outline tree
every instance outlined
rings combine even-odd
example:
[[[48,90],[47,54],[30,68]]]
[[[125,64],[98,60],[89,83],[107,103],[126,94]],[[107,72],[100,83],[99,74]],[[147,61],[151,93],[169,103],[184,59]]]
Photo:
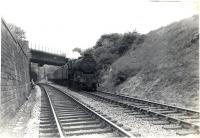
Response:
[[[21,28],[13,24],[9,23],[8,26],[10,30],[15,36],[15,37],[17,40],[21,45],[26,54],[29,55],[30,53],[29,52],[28,45],[28,41],[26,39],[26,35],[25,31]]]
[[[26,40],[26,38],[25,31],[19,27],[13,24],[9,23],[8,25],[10,30],[11,30],[11,32],[15,34],[17,38],[18,41],[22,41]]]

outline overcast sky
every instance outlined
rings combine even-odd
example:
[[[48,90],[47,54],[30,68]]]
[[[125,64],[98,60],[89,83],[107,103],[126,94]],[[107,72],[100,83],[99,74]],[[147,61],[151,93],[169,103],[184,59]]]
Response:
[[[96,42],[102,34],[115,33],[121,33],[130,32],[136,29],[140,33],[146,34],[150,31],[169,24],[175,21],[192,16],[192,15],[196,14],[197,5],[191,0],[184,0],[184,2],[151,2],[151,0],[5,0],[1,4],[2,16],[7,23],[12,23],[20,27],[26,31],[26,35],[31,45],[35,45],[45,46],[51,49],[59,50],[67,54],[67,57],[76,57],[79,55],[72,52],[73,47],[78,47],[85,49],[94,46]]]

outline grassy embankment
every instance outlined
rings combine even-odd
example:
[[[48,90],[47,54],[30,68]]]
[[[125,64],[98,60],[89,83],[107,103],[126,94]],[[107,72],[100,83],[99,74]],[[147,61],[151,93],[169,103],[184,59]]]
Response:
[[[100,87],[102,89],[106,89],[111,92],[123,93],[141,98],[163,103],[196,109],[198,108],[199,94],[199,73],[198,69],[199,63],[199,40],[198,23],[199,19],[197,15],[193,17],[176,22],[169,25],[150,32],[146,35],[142,35],[135,32],[134,33],[120,34],[111,34],[102,36],[93,48],[89,50],[94,56],[98,63],[98,69],[101,82]]]

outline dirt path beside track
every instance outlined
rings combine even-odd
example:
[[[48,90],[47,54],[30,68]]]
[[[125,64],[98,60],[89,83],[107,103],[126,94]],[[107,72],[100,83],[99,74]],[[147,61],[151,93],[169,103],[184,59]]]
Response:
[[[19,110],[16,114],[14,118],[9,121],[4,129],[0,135],[0,137],[25,137],[23,138],[38,137],[39,135],[39,122],[41,99],[41,92],[39,87],[35,85],[35,89],[31,90],[31,93],[27,101],[21,106]]]

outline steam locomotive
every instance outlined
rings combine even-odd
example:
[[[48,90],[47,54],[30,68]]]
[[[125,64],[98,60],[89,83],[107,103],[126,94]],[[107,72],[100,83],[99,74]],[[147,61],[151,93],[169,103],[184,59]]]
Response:
[[[94,91],[96,90],[97,86],[96,66],[96,62],[92,56],[88,54],[84,54],[84,56],[79,58],[75,60],[70,60],[63,66],[59,68],[55,71],[52,73],[47,75],[48,79],[49,80],[59,84],[65,85],[70,87],[75,88],[79,90]]]

